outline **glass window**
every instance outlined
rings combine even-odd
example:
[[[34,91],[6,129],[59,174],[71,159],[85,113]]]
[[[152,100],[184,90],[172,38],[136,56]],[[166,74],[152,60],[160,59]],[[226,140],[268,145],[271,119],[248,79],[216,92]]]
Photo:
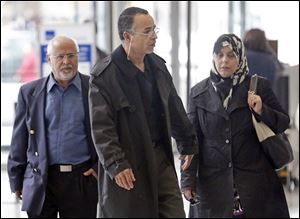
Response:
[[[299,1],[290,2],[292,1],[282,1],[272,2],[267,1],[253,2],[247,1],[246,6],[247,10],[246,23],[246,30],[253,28],[259,28],[265,31],[266,37],[270,40],[278,40],[278,57],[280,61],[288,64],[293,65],[299,64]]]
[[[213,47],[214,43],[219,36],[224,33],[228,33],[228,2],[227,1],[223,2],[192,2],[192,11],[191,44],[191,87],[205,78],[209,76],[210,70],[212,65],[213,53]]]

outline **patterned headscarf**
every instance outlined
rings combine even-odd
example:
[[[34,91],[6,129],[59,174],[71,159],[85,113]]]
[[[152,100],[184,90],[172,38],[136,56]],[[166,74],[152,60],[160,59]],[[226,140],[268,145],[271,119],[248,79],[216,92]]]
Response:
[[[220,96],[223,102],[223,107],[227,110],[230,100],[232,96],[233,87],[240,84],[244,81],[246,75],[249,71],[245,54],[245,49],[243,43],[240,38],[233,34],[222,34],[217,40],[214,45],[213,52],[214,57],[219,53],[222,48],[228,46],[234,53],[239,63],[238,67],[234,73],[230,78],[223,78],[217,70],[215,65],[215,61],[213,61],[213,65],[211,71],[210,78],[215,89],[215,90]]]

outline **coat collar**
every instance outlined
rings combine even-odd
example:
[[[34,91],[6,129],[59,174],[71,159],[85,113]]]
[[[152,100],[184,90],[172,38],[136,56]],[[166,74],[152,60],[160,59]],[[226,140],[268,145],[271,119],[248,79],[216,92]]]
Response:
[[[79,72],[77,72],[75,76],[69,84],[68,86],[73,85],[81,92],[82,92],[82,88],[81,77],[79,74]],[[50,72],[52,73],[48,76],[49,78],[47,84],[47,93],[51,92],[49,91],[54,87],[52,86],[58,85],[56,86],[61,86],[54,78],[53,72]]]
[[[127,55],[122,45],[120,45],[111,55],[113,63],[118,66],[118,67],[122,73],[129,77],[133,77],[137,74],[139,70],[138,69],[131,61],[127,59]],[[165,61],[154,53],[153,53],[145,55],[147,56],[144,57],[149,60],[152,70],[156,72],[160,70],[165,72],[166,70],[162,67],[165,65]]]
[[[205,110],[210,112],[215,113],[225,118],[229,118],[227,113],[223,107],[220,99],[214,89],[209,79],[205,79],[205,80],[199,83],[194,87],[192,89],[191,96],[196,106],[197,107],[205,109]]]
[[[245,79],[244,83],[243,83],[236,87],[236,89],[234,92],[227,111],[225,110],[221,101],[218,95],[215,91],[209,79],[205,79],[205,80],[201,82],[194,87],[192,89],[191,96],[194,101],[195,105],[206,110],[210,112],[215,113],[225,118],[225,119],[229,119],[229,115],[234,111],[239,108],[248,107],[247,100],[247,83]]]
[[[37,104],[41,106],[44,106],[45,97],[45,93],[47,90],[47,84],[50,78],[50,74],[48,77],[42,78],[40,83],[37,83],[36,87],[30,95],[29,98],[31,109],[35,109]],[[88,89],[87,85],[84,82],[84,76],[78,72],[78,81],[80,77],[80,85],[82,90],[82,94],[83,94],[87,93]],[[84,98],[83,98],[84,100],[86,99]],[[86,80],[88,80],[87,78]]]
[[[249,81],[247,76],[244,81],[239,85],[237,86],[235,91],[233,92],[232,101],[230,105],[229,103],[228,109],[228,113],[232,113],[234,111],[239,108],[248,107],[249,107],[247,99],[248,99]]]

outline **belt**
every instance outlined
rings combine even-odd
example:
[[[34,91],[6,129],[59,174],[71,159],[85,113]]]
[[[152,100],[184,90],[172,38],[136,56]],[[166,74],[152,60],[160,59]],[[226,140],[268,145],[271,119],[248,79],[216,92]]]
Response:
[[[72,164],[58,164],[52,165],[48,167],[49,170],[53,170],[61,172],[71,172],[86,166],[90,164],[90,163],[89,159],[88,161],[83,162],[79,164],[74,165]]]

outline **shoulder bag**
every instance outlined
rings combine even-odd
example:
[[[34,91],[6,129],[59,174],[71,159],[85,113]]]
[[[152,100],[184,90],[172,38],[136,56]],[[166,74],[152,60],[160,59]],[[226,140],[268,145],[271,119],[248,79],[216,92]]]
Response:
[[[276,134],[264,123],[262,121],[258,122],[252,112],[252,118],[253,124],[257,134],[257,136],[260,142],[264,152],[267,158],[275,170],[282,168],[289,163],[294,159],[291,145],[285,133],[280,133]],[[256,92],[258,77],[256,74],[251,77],[250,89],[248,90]]]

